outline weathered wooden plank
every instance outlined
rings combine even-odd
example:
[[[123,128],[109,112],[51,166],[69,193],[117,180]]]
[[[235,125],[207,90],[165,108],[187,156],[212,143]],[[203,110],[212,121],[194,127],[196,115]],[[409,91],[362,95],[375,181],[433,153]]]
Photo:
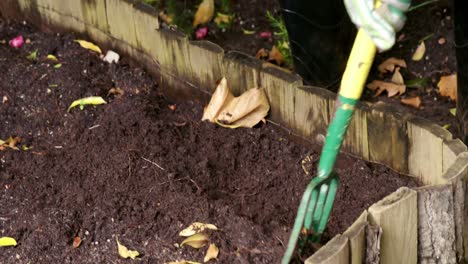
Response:
[[[408,141],[406,120],[412,115],[400,111],[393,106],[388,105],[384,103],[376,103],[366,112],[367,132],[369,151],[369,159],[372,161],[385,164],[390,167],[400,172],[404,173],[408,173],[408,164],[407,160],[408,150]]]
[[[451,140],[443,140],[442,153],[443,158],[442,162],[443,172],[447,171],[447,170],[455,161],[458,155],[462,153],[467,151],[467,146],[459,139],[455,139]]]
[[[223,68],[224,72],[223,74],[226,78],[229,86],[234,95],[237,96],[241,94],[245,91],[251,88],[260,86],[260,73],[262,66],[263,62],[255,58],[245,54],[241,52],[234,51],[230,51],[225,54],[223,61]]]
[[[350,259],[350,264],[361,264],[365,261],[366,251],[366,234],[365,232],[367,224],[367,218],[368,212],[364,211],[360,216],[343,234],[344,236],[348,237],[349,241]]]
[[[410,174],[420,178],[423,183],[429,185],[443,184],[447,182],[442,178],[443,170],[443,142],[452,139],[452,135],[448,131],[433,123],[424,119],[417,117],[413,117],[407,122],[408,126],[409,152],[408,159],[408,166]]]
[[[380,226],[383,230],[381,242],[380,264],[403,263],[411,264],[417,262],[417,223],[418,219],[417,210],[417,192],[406,187],[402,187],[395,192],[389,195],[380,201],[372,205],[368,210],[369,214],[368,219],[371,224]]]
[[[266,91],[271,108],[269,118],[276,122],[289,127],[293,126],[295,123],[295,116],[294,112],[296,103],[296,89],[303,84],[302,78],[297,75],[281,70],[276,67],[264,67],[260,73],[261,85]]]
[[[452,166],[444,173],[443,178],[452,184],[454,196],[454,210],[457,241],[457,254],[459,260],[464,256],[468,260],[468,216],[468,206],[466,206],[468,202],[468,195],[466,191],[466,182],[468,179],[468,152],[464,152],[459,154]]]
[[[134,25],[134,20],[135,10],[133,7],[134,0],[106,0],[106,7],[107,21],[110,34],[115,38],[126,42],[133,47],[137,47],[136,32]]]
[[[345,236],[337,235],[324,246],[317,251],[314,255],[305,260],[305,264],[349,264],[349,255],[348,238]]]
[[[424,187],[417,189],[418,195],[418,249],[419,263],[423,264],[436,263],[457,263],[456,244],[456,235],[452,186],[449,184],[436,186]]]
[[[55,8],[45,7],[38,5],[36,10],[39,10],[40,16],[40,21],[42,26],[46,25],[51,28],[56,29],[71,31],[82,33],[86,31],[86,25],[80,20],[70,15],[60,14],[62,13],[57,12]]]
[[[365,231],[366,235],[366,250],[365,263],[368,264],[380,264],[381,244],[382,229],[380,226],[368,224]]]
[[[294,123],[293,128],[296,129],[297,133],[301,136],[312,142],[323,144],[329,123],[329,110],[328,103],[335,98],[335,94],[328,90],[316,87],[306,86],[300,86],[294,90],[295,94],[294,117]]]
[[[87,27],[92,27],[101,30],[105,32],[109,32],[108,22],[107,18],[106,3],[104,0],[81,0],[76,2],[81,2],[81,9],[83,21]],[[62,2],[68,2],[67,0]]]
[[[136,38],[138,44],[138,48],[151,55],[156,56],[158,52],[157,46],[160,45],[159,24],[158,15],[156,10],[151,8],[150,6],[144,5],[140,3],[140,4],[135,5],[134,23]]]
[[[224,77],[223,64],[224,50],[218,45],[208,41],[191,41],[189,47],[191,70],[190,83],[211,93],[216,89],[216,83]]]

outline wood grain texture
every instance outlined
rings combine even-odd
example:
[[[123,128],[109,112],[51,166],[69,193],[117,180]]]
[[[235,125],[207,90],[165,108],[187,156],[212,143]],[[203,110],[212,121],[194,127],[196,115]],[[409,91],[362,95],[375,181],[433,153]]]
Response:
[[[302,79],[298,75],[283,71],[275,67],[264,67],[260,73],[261,87],[265,89],[269,101],[271,106],[269,118],[278,123],[286,127],[290,127],[294,126],[295,122],[296,96],[296,91],[303,83]]]
[[[408,173],[408,163],[407,159],[408,151],[408,145],[407,126],[406,122],[411,116],[410,114],[401,112],[393,106],[388,105],[384,103],[377,103],[371,106],[366,114],[368,143],[369,149],[369,159],[372,161],[385,164],[398,171],[404,173]]]
[[[224,77],[223,63],[224,51],[220,46],[208,41],[191,41],[189,47],[189,52],[191,67],[191,74],[190,81],[193,85],[212,93],[215,91],[218,81]]]
[[[80,0],[81,6],[82,15],[83,21],[87,27],[93,27],[107,33],[109,30],[107,18],[106,3],[104,0]]]
[[[368,209],[369,215],[368,219],[371,224],[380,226],[383,230],[381,242],[381,255],[380,264],[406,263],[409,264],[417,263],[417,227],[418,223],[417,206],[417,192],[405,187],[403,187],[373,205]]]
[[[382,230],[381,226],[368,224],[366,227],[366,250],[365,263],[368,264],[380,264],[381,244]]]
[[[337,235],[324,246],[317,251],[314,255],[306,259],[305,264],[349,264],[349,255],[348,238],[344,236]]]
[[[368,213],[365,210],[358,218],[343,234],[344,236],[348,237],[349,242],[350,260],[350,264],[361,264],[365,261],[366,251],[366,235],[367,217]]]
[[[449,184],[437,186],[425,187],[417,189],[418,195],[418,251],[419,263],[423,264],[436,263],[446,264],[453,263],[457,263],[456,244],[456,235],[452,186]]]
[[[452,135],[448,131],[433,123],[418,117],[413,117],[408,122],[409,153],[408,157],[409,173],[419,178],[424,184],[430,185],[443,184],[447,182],[442,178],[443,171],[443,142],[452,139]]]
[[[133,5],[134,1],[130,0],[102,0],[106,2],[106,13],[109,30],[110,33],[113,37],[126,42],[133,47],[138,47],[137,43],[136,32],[134,24],[135,18],[134,19],[135,11]]]
[[[241,52],[231,51],[226,53],[223,59],[223,76],[225,76],[227,80],[228,85],[235,96],[238,96],[248,89],[261,86],[260,81],[260,73],[262,66],[262,61]]]
[[[135,6],[135,13],[133,17],[134,19],[134,24],[137,46],[140,49],[150,55],[156,57],[161,53],[162,53],[161,48],[157,49],[161,44],[159,28],[159,24],[158,15],[156,10],[141,4]]]
[[[443,172],[447,171],[450,167],[455,161],[458,155],[462,153],[467,151],[467,146],[459,139],[455,139],[451,140],[445,140],[443,141],[442,152],[443,159],[442,160],[442,168]]]

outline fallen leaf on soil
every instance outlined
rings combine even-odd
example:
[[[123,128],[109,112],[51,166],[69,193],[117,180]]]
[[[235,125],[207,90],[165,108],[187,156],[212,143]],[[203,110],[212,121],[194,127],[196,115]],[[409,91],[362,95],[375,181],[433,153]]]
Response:
[[[269,56],[268,61],[272,61],[276,62],[277,65],[282,65],[284,62],[284,57],[277,47],[275,46],[274,45],[272,49],[269,53]]]
[[[15,239],[11,237],[0,237],[0,247],[15,246],[17,245],[17,243]]]
[[[159,16],[164,22],[168,24],[172,24],[173,19],[172,16],[171,16],[167,14],[163,11],[162,10],[159,14]]]
[[[450,113],[454,116],[456,116],[456,108],[451,108],[450,111]]]
[[[412,57],[413,62],[414,61],[418,61],[421,60],[424,56],[426,50],[424,41],[422,41],[417,48]]]
[[[4,141],[2,140],[0,140],[0,146],[4,147],[1,149],[4,149],[6,147],[11,148],[9,149],[19,150],[19,149],[16,145],[21,142],[21,138],[19,137],[10,137]]]
[[[7,96],[3,96],[2,103],[6,103],[8,101],[8,97]]]
[[[392,57],[386,60],[378,66],[378,68],[379,72],[384,73],[389,72],[393,72],[395,68],[395,66],[397,66],[405,68],[407,67],[406,62],[403,60]]]
[[[211,260],[212,259],[216,259],[219,253],[219,249],[214,243],[210,244],[210,245],[204,258],[204,261],[205,263]]]
[[[119,242],[117,238],[116,240],[118,247],[118,251],[119,255],[123,258],[129,258],[134,259],[140,255],[138,251],[130,250]]]
[[[246,91],[240,97],[234,97],[230,91],[227,84],[227,80],[223,78],[213,94],[209,103],[205,108],[202,120],[208,120],[221,126],[231,128],[246,127],[251,128],[261,121],[266,122],[264,118],[267,114],[270,108],[267,97],[263,88],[252,88]]]
[[[442,37],[438,39],[438,43],[441,45],[445,44],[446,43],[446,39]]]
[[[56,61],[58,61],[57,57],[51,54],[48,54],[46,58],[49,60]]]
[[[255,31],[251,30],[247,30],[242,28],[242,30],[243,34],[248,35],[256,34],[255,33]]]
[[[185,245],[185,244],[197,249],[204,247],[208,241],[208,236],[205,234],[201,233],[197,233],[185,239],[180,245],[181,246]]]
[[[396,68],[391,80],[393,83],[402,85],[404,84],[404,80],[400,72],[400,67],[396,67]]]
[[[415,108],[419,108],[421,105],[421,98],[418,96],[415,97],[402,99],[401,100],[401,101],[403,104],[411,106]]]
[[[36,50],[30,53],[27,57],[28,60],[36,60],[37,58],[38,52],[37,48]]]
[[[101,49],[96,45],[91,42],[90,42],[83,40],[75,40],[75,42],[79,43],[81,47],[94,51],[100,54],[102,53]]]
[[[168,107],[170,110],[175,111],[177,107],[176,104],[171,104],[173,105],[168,105]]]
[[[230,24],[232,19],[232,16],[218,12],[217,11],[217,15],[214,21],[218,27],[223,25],[224,24]]]
[[[82,241],[80,237],[78,236],[76,236],[73,240],[72,247],[74,248],[78,248],[81,244]]]
[[[14,48],[18,49],[19,48],[24,44],[24,40],[22,36],[18,36],[14,38],[9,41],[9,45]]]
[[[414,79],[413,79],[405,81],[405,85],[408,87],[413,88],[421,88],[425,86],[428,80],[429,79],[423,78],[416,78]]]
[[[406,86],[404,85],[398,84],[376,80],[374,80],[374,81],[366,85],[368,86],[366,87],[372,90],[377,90],[374,96],[379,96],[382,92],[387,91],[388,95],[388,97],[392,97],[397,95],[401,95],[405,93],[406,91]]]
[[[255,57],[258,59],[268,58],[266,57],[268,57],[268,53],[264,48],[260,48],[262,49],[258,50],[258,52],[257,52]]]
[[[81,110],[83,110],[85,105],[95,105],[106,104],[107,102],[101,97],[95,96],[91,96],[93,97],[89,97],[76,100],[70,105],[67,111],[68,112],[73,108],[77,106],[79,106]]]
[[[56,64],[55,63],[54,68],[57,69],[62,67],[62,64],[60,63]]]
[[[112,95],[110,94],[120,96],[124,95],[124,93],[125,93],[123,89],[119,88],[111,88],[108,92],[107,96],[108,95]]]
[[[453,75],[443,76],[440,79],[440,80],[437,85],[438,86],[440,95],[449,97],[456,102],[457,98],[457,74],[451,74]]]
[[[196,39],[199,40],[203,39],[207,36],[208,32],[208,27],[202,27],[198,29],[195,34],[196,34]]]
[[[215,8],[214,4],[214,0],[203,0],[203,1],[199,6],[194,18],[193,25],[194,28],[201,24],[203,24],[207,23],[213,18],[214,14],[214,8]]]
[[[214,230],[218,230],[218,229],[215,225],[211,224],[207,224],[199,222],[194,222],[186,228],[179,233],[179,236],[187,237],[202,232],[207,229]]]

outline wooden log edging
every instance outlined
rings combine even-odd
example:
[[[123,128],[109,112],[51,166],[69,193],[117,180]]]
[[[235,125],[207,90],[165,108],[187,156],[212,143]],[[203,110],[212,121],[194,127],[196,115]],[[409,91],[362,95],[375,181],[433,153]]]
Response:
[[[287,128],[293,133],[307,140],[321,143],[332,115],[335,95],[322,88],[302,86],[302,79],[296,75],[242,53],[233,51],[226,52],[216,44],[206,41],[191,41],[183,34],[161,27],[156,9],[132,0],[1,0],[0,5],[0,16],[7,18],[25,19],[41,28],[62,31],[73,31],[97,43],[105,49],[114,49],[144,65],[149,72],[159,77],[167,95],[207,98],[214,90],[216,81],[225,76],[230,86],[236,95],[252,87],[260,86],[265,88],[270,101],[271,109],[270,119],[275,123]],[[386,104],[369,105],[362,102],[358,107],[345,139],[343,150],[353,155],[372,161],[384,164],[400,172],[418,177],[427,187],[416,190],[399,190],[370,207],[347,231],[322,248],[317,254],[324,259],[332,259],[335,253],[329,256],[323,252],[333,252],[326,248],[340,248],[348,258],[348,263],[357,263],[366,258],[388,264],[389,254],[399,248],[406,254],[397,253],[410,263],[416,263],[415,256],[423,254],[424,241],[414,244],[414,229],[421,241],[424,232],[435,234],[437,223],[448,222],[444,226],[446,232],[451,234],[450,247],[457,260],[468,259],[468,214],[466,186],[468,175],[468,148],[459,140],[454,140],[448,131],[430,122],[399,111]],[[452,202],[446,205],[448,210],[425,210],[432,212],[432,217],[423,219],[422,212],[414,227],[415,208],[434,209],[442,203],[441,198]],[[405,226],[405,233],[393,226],[390,221],[395,213],[408,216],[412,224]],[[409,244],[393,240],[409,234],[412,240]],[[364,247],[363,238],[372,243]],[[435,248],[431,252],[432,256],[438,255]],[[451,251],[450,262],[454,255]],[[440,248],[444,245],[434,245]]]

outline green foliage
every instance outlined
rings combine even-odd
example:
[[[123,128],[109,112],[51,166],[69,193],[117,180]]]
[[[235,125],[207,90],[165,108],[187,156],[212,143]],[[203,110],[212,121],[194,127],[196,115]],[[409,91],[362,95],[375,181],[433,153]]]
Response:
[[[214,3],[217,4],[219,12],[225,14],[232,14],[231,6],[230,1],[231,0],[218,0],[218,1]]]
[[[275,30],[274,35],[278,36],[279,38],[277,41],[276,46],[283,56],[285,61],[285,65],[287,66],[291,66],[292,64],[292,56],[290,48],[289,43],[288,33],[286,28],[285,23],[281,16],[277,17],[273,16],[269,11],[267,11],[266,16],[271,25],[274,29]]]
[[[143,2],[147,4],[152,6],[156,6],[158,5],[160,0],[143,0]]]
[[[170,0],[166,0],[164,4],[166,8],[167,14],[173,18],[172,23],[174,25],[180,30],[186,34],[191,35],[193,31],[192,25],[192,21],[194,16],[194,12],[191,6],[188,6],[187,1]]]

